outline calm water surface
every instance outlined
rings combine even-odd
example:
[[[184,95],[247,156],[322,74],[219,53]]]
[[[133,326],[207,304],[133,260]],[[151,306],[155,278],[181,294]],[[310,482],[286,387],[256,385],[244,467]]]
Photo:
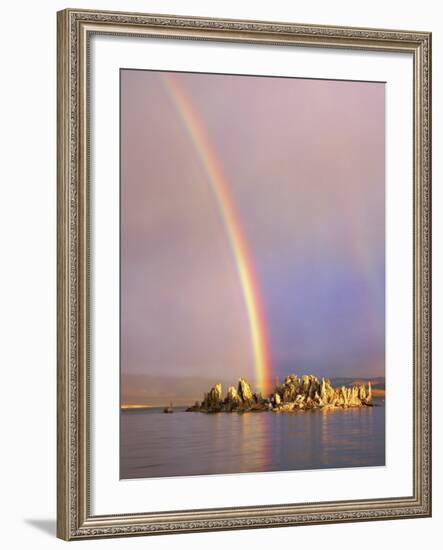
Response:
[[[375,407],[368,408],[328,411],[317,410],[302,412],[277,414],[268,412],[242,414],[232,413],[209,414],[185,412],[183,408],[176,408],[174,414],[164,414],[161,409],[121,411],[121,479],[136,478],[273,471],[347,467],[378,466],[385,464],[385,403],[378,399]]]

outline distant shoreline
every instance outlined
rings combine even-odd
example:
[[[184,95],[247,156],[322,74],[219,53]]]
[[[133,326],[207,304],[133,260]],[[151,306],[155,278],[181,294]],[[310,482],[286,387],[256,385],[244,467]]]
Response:
[[[148,405],[143,405],[139,404],[131,405],[124,404],[126,405],[121,405],[120,408],[122,410],[132,410],[147,409],[158,408],[162,406]]]
[[[154,405],[142,405],[144,404],[126,405],[127,404],[119,406],[121,411],[141,410],[160,409],[166,406],[162,404]],[[381,398],[385,398],[386,394],[386,390],[382,389],[373,388],[372,393],[373,397]],[[177,405],[182,408],[187,407],[187,405]]]

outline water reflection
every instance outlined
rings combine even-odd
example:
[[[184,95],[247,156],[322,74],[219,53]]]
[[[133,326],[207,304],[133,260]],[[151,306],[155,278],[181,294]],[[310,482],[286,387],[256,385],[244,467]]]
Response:
[[[241,428],[239,435],[238,445],[240,450],[240,463],[242,472],[251,471],[268,471],[271,463],[269,443],[271,434],[270,431],[270,422],[261,417],[269,414],[259,412],[252,414],[242,414],[238,415],[241,423]]]
[[[323,452],[323,460],[325,467],[329,467],[329,447],[330,443],[329,438],[330,440],[329,429],[329,411],[325,409],[321,411],[322,417],[322,428],[321,432]]]
[[[121,414],[121,478],[127,478],[250,472],[383,465],[385,461],[385,433],[384,406],[381,402],[377,407],[371,408],[330,411],[321,410],[300,412],[288,414],[261,413],[239,414],[213,414],[187,413],[179,409],[171,415],[165,415],[160,410],[126,411]]]

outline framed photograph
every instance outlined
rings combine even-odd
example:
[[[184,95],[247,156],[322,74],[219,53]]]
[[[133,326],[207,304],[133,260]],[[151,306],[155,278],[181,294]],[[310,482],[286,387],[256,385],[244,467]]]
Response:
[[[67,540],[89,538],[423,517],[431,515],[431,36],[429,32],[352,28],[69,9],[58,13],[58,536]]]

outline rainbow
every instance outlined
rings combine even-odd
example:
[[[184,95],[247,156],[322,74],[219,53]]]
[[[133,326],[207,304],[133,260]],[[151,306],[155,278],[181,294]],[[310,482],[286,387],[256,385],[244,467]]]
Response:
[[[175,107],[200,158],[209,181],[223,220],[234,257],[240,282],[248,319],[254,360],[255,380],[258,390],[264,392],[269,389],[270,377],[270,369],[269,350],[265,319],[256,276],[248,247],[228,184],[219,162],[218,162],[203,125],[195,108],[176,77],[170,73],[162,75],[162,80],[170,98]]]

